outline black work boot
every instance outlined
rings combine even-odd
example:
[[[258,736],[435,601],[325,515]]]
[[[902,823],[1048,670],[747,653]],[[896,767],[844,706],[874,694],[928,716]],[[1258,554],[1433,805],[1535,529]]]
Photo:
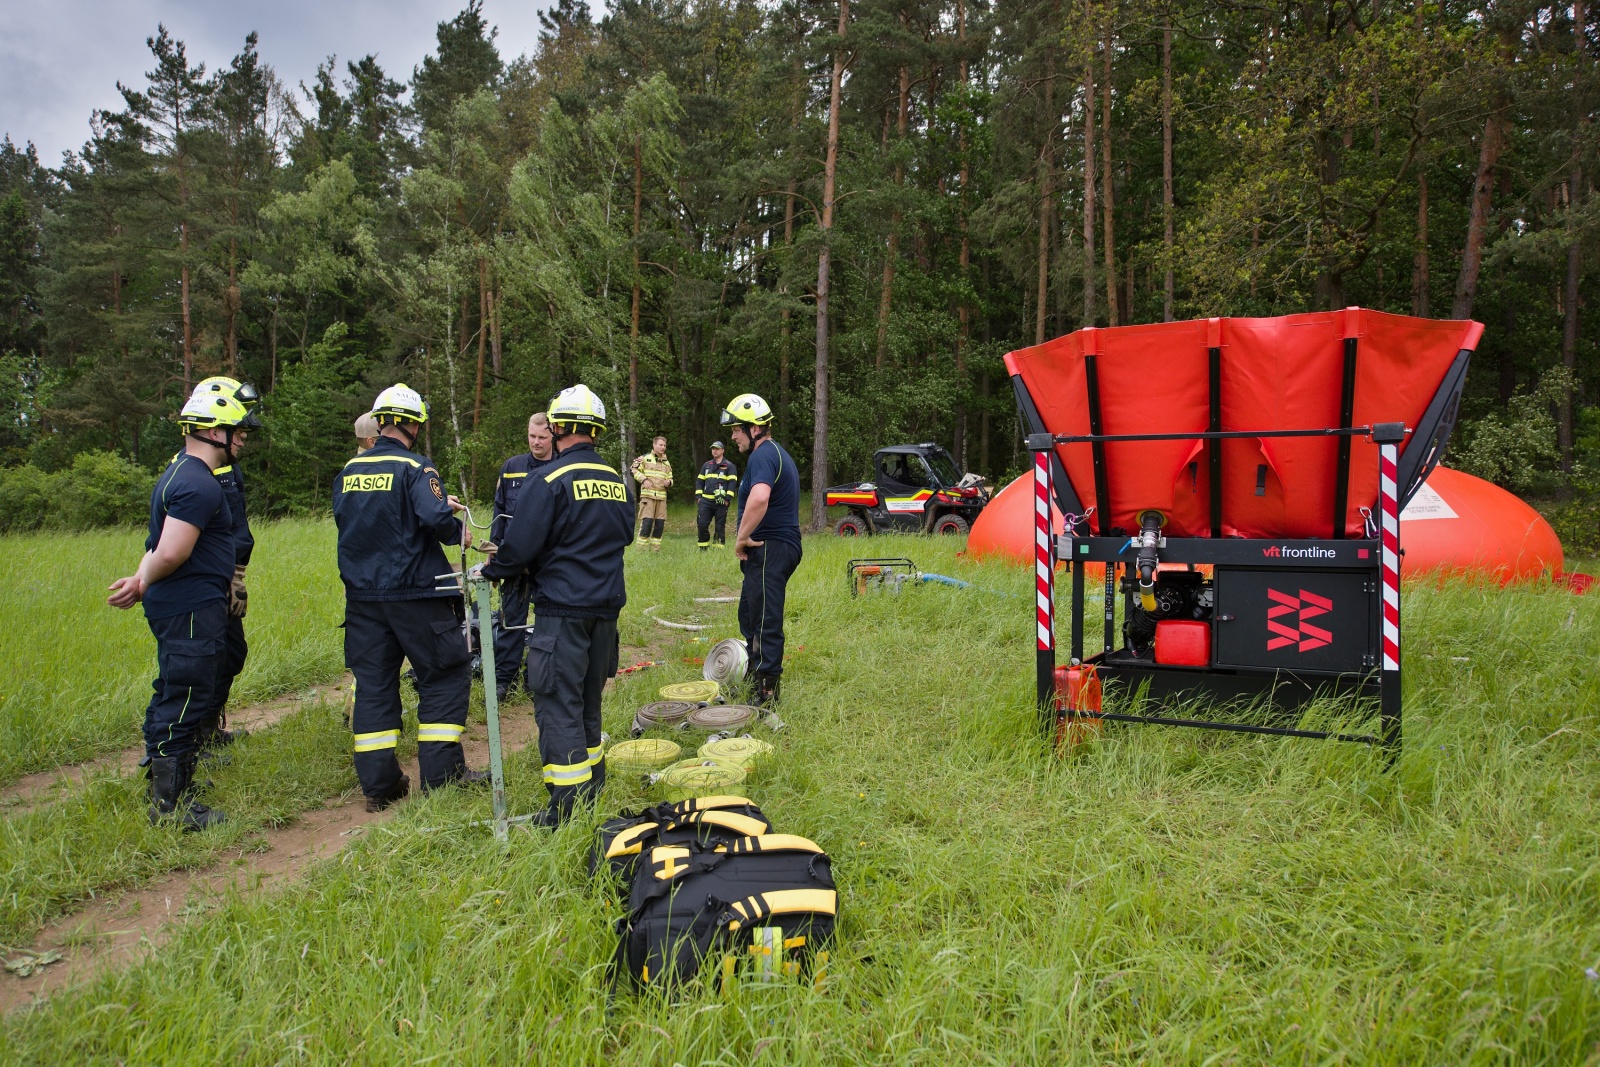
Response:
[[[159,824],[163,819],[172,818],[184,832],[198,831],[224,822],[226,817],[221,811],[215,810],[191,798],[193,766],[175,757],[159,757],[151,760],[149,767],[149,796],[151,801],[149,816],[152,824]]]
[[[393,803],[406,797],[409,793],[410,784],[408,775],[401,773],[398,784],[387,796],[378,797],[366,794],[365,801],[365,810],[370,813],[382,812]]]
[[[490,786],[492,782],[492,774],[487,771],[476,771],[469,769],[464,769],[460,777],[456,780],[459,785],[466,787]]]
[[[779,699],[781,678],[777,675],[761,673],[755,673],[753,677],[752,690],[752,702],[755,706],[770,710],[775,707]]]

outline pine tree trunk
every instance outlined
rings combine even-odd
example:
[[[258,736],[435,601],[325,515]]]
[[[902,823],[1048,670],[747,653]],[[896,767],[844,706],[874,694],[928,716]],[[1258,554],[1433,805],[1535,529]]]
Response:
[[[639,243],[642,220],[642,135],[636,135],[634,143],[634,206],[632,230],[632,283],[629,346],[629,411],[630,425],[625,435],[625,448],[629,458],[637,454],[632,420],[636,417],[640,401],[638,344],[641,308],[641,257]]]
[[[1501,104],[1487,117],[1480,145],[1480,157],[1472,189],[1467,234],[1451,312],[1452,319],[1471,318],[1481,271],[1494,183],[1494,173],[1502,148],[1505,115]]]
[[[1571,475],[1574,465],[1574,412],[1577,365],[1577,346],[1580,324],[1580,285],[1582,274],[1582,242],[1573,221],[1587,195],[1581,164],[1574,163],[1568,181],[1568,224],[1571,231],[1564,282],[1561,360],[1569,378],[1558,407],[1558,443],[1562,472]],[[1574,52],[1580,63],[1581,77],[1587,76],[1586,0],[1573,0]],[[1575,151],[1581,151],[1587,141],[1588,123],[1585,108],[1576,108],[1579,116],[1575,131]]]
[[[971,166],[967,156],[967,132],[964,122],[958,133],[958,152],[960,159],[958,203],[958,223],[960,234],[959,266],[961,293],[958,302],[958,330],[955,346],[956,400],[953,440],[955,458],[963,471],[967,469],[967,374],[965,358],[970,326],[970,311],[966,297],[970,264],[970,238],[968,227],[966,198]],[[961,55],[959,62],[960,88],[964,92],[968,85],[969,71],[965,50],[966,38],[965,0],[957,0],[957,40]]]
[[[1164,257],[1163,300],[1163,321],[1171,322],[1174,315],[1174,217],[1172,79],[1172,29],[1170,18],[1163,25],[1162,62],[1163,179],[1163,241]]]
[[[1040,155],[1036,297],[1035,310],[1035,344],[1041,344],[1045,340],[1048,303],[1048,272],[1053,198],[1054,142],[1056,133],[1057,119],[1054,103],[1054,51],[1050,50],[1046,58],[1044,112],[1047,124]]]
[[[1084,107],[1083,148],[1084,167],[1083,226],[1083,275],[1084,309],[1082,327],[1092,327],[1096,324],[1095,235],[1096,207],[1096,174],[1097,168],[1095,148],[1096,101],[1093,46],[1085,61],[1083,80]],[[1086,22],[1091,14],[1091,0],[1085,0],[1084,8]]]
[[[792,309],[785,305],[781,313],[781,335],[779,379],[779,411],[786,411],[791,388],[791,353]],[[784,228],[785,272],[788,268],[788,253],[792,248],[797,192],[797,182],[792,177],[787,185]],[[788,291],[786,283],[779,291],[786,296]]]
[[[1101,129],[1100,134],[1102,171],[1104,238],[1104,261],[1106,289],[1108,301],[1108,324],[1114,326],[1123,323],[1117,287],[1117,275],[1114,256],[1114,182],[1111,137],[1111,97],[1114,38],[1108,16],[1104,45],[1101,109]]]
[[[1428,222],[1428,184],[1426,168],[1418,168],[1418,211],[1416,227],[1416,248],[1414,262],[1412,305],[1413,315],[1426,318],[1430,313],[1430,276]]]
[[[833,224],[840,127],[840,109],[842,78],[846,63],[845,37],[848,26],[849,0],[840,0],[839,17],[830,84],[829,120],[824,173],[823,204],[821,223],[822,239],[818,262],[812,475],[811,529],[820,532],[826,525],[825,490],[827,485],[829,394],[829,338],[830,246]]]
[[[881,289],[877,328],[875,369],[882,371],[886,361],[887,338],[892,302],[892,291],[900,240],[902,213],[898,200],[892,212]],[[899,93],[897,119],[897,149],[904,144],[907,130],[910,80],[908,65],[902,64],[899,69]],[[897,193],[904,188],[904,163],[897,159],[894,176]],[[905,18],[902,13],[901,20],[903,26]]]
[[[475,432],[479,426],[482,408],[490,314],[487,259],[480,255],[478,260],[480,301],[475,390],[472,429]]]

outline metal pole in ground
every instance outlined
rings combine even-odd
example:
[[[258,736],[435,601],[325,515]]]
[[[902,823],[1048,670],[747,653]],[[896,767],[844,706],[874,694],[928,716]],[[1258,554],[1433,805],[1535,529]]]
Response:
[[[469,582],[474,589],[478,603],[482,672],[490,757],[493,828],[496,839],[503,844],[508,843],[508,828],[503,767],[491,614],[491,581],[479,577],[472,577]]]
[[[1382,667],[1380,678],[1380,707],[1381,737],[1391,762],[1398,756],[1402,743],[1402,705],[1400,627],[1400,590],[1398,448],[1406,433],[1402,423],[1386,423],[1373,426],[1372,439],[1379,446],[1380,492]]]
[[[1037,698],[1041,719],[1047,730],[1053,717],[1055,652],[1053,591],[1055,562],[1052,541],[1051,515],[1052,481],[1051,461],[1053,447],[1034,452],[1037,655]]]

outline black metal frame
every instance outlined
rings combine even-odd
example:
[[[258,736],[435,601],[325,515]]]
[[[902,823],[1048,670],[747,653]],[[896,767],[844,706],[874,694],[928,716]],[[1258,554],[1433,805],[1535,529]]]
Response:
[[[1161,705],[1198,696],[1224,700],[1265,700],[1287,712],[1325,694],[1348,694],[1379,699],[1379,731],[1375,734],[1353,734],[1223,720],[1085,710],[1068,713],[1084,718],[1278,736],[1337,740],[1383,746],[1395,754],[1402,741],[1400,671],[1378,671],[1383,628],[1382,535],[1370,529],[1362,540],[1345,537],[1352,438],[1358,435],[1398,447],[1397,508],[1402,508],[1443,455],[1457,415],[1471,349],[1461,349],[1410,436],[1399,424],[1353,427],[1358,340],[1345,338],[1339,426],[1275,431],[1224,431],[1221,427],[1221,349],[1214,344],[1208,349],[1210,400],[1208,430],[1199,432],[1105,435],[1101,419],[1097,358],[1084,355],[1091,432],[1085,436],[1048,433],[1020,374],[1013,376],[1013,385],[1030,452],[1050,452],[1051,483],[1057,507],[1071,519],[1065,533],[1052,539],[1052,558],[1067,562],[1072,576],[1070,662],[1095,666],[1102,681],[1126,687]],[[1106,443],[1161,440],[1205,440],[1210,480],[1210,537],[1165,538],[1160,557],[1164,563],[1209,564],[1226,568],[1335,570],[1368,574],[1369,673],[1359,674],[1235,667],[1176,667],[1117,655],[1114,594],[1118,569],[1127,566],[1127,535],[1110,536]],[[1305,540],[1222,538],[1222,441],[1233,438],[1337,437],[1333,534],[1330,538]],[[1088,533],[1088,520],[1055,449],[1060,444],[1091,445],[1097,505],[1093,535]],[[1085,565],[1105,564],[1104,651],[1092,658],[1084,655]],[[1054,645],[1047,650],[1041,645],[1039,679],[1041,713],[1055,718]],[[1217,648],[1217,618],[1212,617],[1213,649]],[[1275,545],[1281,554],[1269,557],[1262,553]]]

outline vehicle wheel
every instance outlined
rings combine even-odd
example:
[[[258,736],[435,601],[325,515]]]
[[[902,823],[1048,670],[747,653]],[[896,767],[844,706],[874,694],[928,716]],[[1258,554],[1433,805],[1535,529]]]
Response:
[[[865,522],[860,517],[853,515],[847,515],[839,520],[835,526],[835,531],[838,536],[847,537],[867,536],[869,532]]]
[[[940,535],[965,536],[971,527],[967,520],[956,514],[948,514],[936,519],[934,526],[934,532]]]

